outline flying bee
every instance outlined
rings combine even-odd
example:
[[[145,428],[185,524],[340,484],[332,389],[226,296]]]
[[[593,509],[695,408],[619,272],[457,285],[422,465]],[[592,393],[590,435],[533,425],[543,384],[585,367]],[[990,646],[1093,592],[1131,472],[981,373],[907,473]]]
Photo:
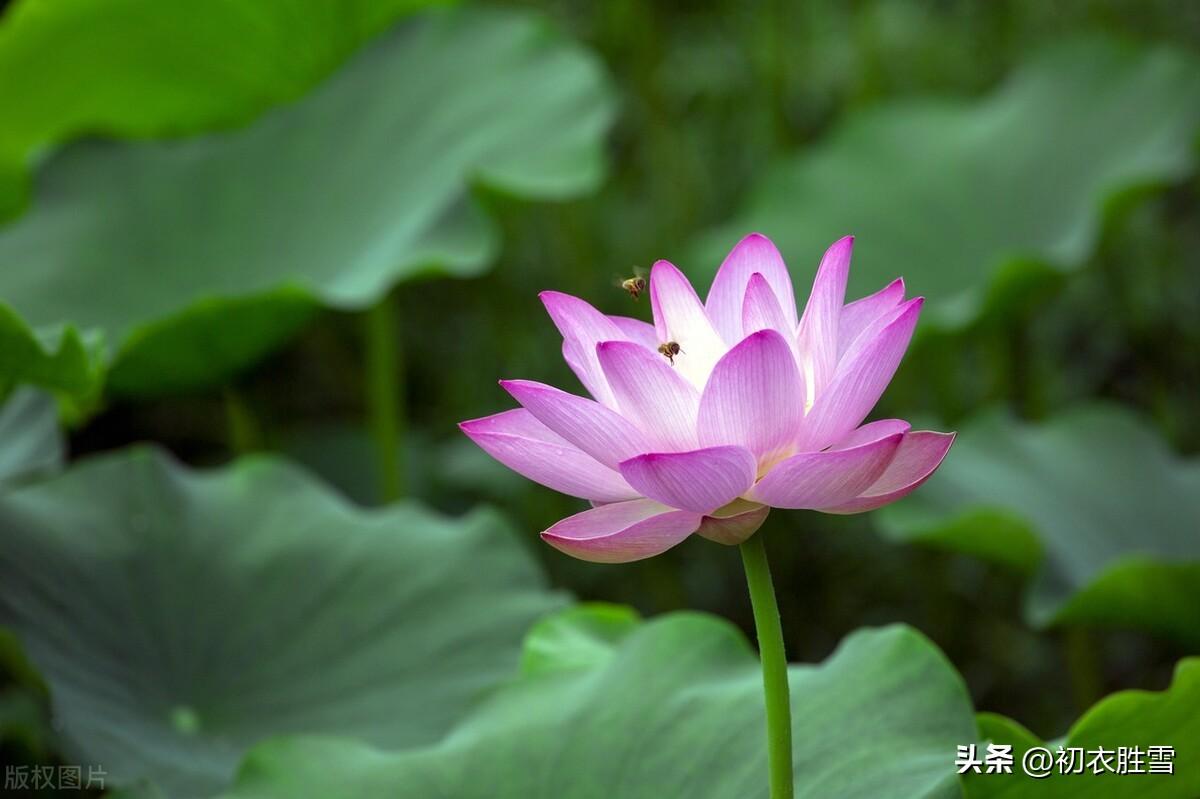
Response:
[[[633,271],[634,273],[632,277],[622,278],[618,278],[618,284],[623,290],[627,292],[634,301],[637,301],[647,288],[647,282],[644,269],[634,266]]]
[[[674,365],[674,357],[683,352],[677,342],[673,341],[668,341],[658,346],[657,351],[669,360],[672,366]]]

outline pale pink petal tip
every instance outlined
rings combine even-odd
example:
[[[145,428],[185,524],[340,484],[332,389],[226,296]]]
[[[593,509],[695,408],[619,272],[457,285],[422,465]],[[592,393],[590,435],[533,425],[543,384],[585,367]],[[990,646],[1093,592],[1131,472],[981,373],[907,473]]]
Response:
[[[899,433],[903,434],[909,432],[911,426],[907,421],[898,419],[882,419],[862,425],[834,443],[830,449],[837,450],[848,449],[872,442],[885,437]]]
[[[826,257],[832,255],[840,258],[843,257],[849,259],[853,250],[855,239],[855,235],[847,235],[838,239],[826,249]]]
[[[903,301],[906,289],[903,277],[896,279],[879,291],[845,305],[840,314],[838,338],[839,357],[847,351],[860,333]]]
[[[729,253],[719,268],[710,288],[705,304],[706,309],[714,325],[727,344],[735,344],[740,340],[743,327],[743,304],[748,284],[754,274],[760,274],[770,288],[789,329],[794,328],[797,321],[794,291],[789,273],[778,250],[768,237],[758,233],[753,233],[744,237]]]
[[[499,384],[542,424],[598,461],[611,469],[616,470],[619,462],[649,450],[637,428],[614,411],[592,400],[567,393],[548,385],[526,380],[501,380]]]
[[[754,272],[748,281],[742,303],[742,335],[746,336],[763,329],[773,329],[784,335],[794,343],[795,322],[787,318],[776,295],[762,273]]]
[[[649,500],[640,499],[595,507],[562,520],[541,534],[544,541],[564,553],[583,560],[602,563],[622,563],[648,558],[661,553],[680,543],[701,525],[700,514],[670,508]]]
[[[616,471],[605,466],[545,426],[522,407],[490,416],[459,423],[460,429],[488,454],[507,467],[529,479],[565,494],[600,502],[611,502],[631,499],[639,496]]]
[[[866,512],[894,502],[910,494],[932,476],[947,454],[957,434],[928,431],[914,431],[905,435],[889,465],[873,484],[854,499],[829,507],[817,508],[824,513],[845,514]]]

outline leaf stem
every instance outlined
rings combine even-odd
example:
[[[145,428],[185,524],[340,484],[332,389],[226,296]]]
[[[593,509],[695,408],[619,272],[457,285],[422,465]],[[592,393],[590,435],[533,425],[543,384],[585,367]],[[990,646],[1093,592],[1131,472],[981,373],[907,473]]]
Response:
[[[222,392],[222,397],[225,410],[228,446],[235,455],[243,455],[260,449],[262,445],[262,434],[251,408],[242,394],[231,385],[226,385]]]
[[[403,467],[400,443],[403,415],[401,409],[403,401],[398,375],[402,367],[395,311],[390,296],[384,296],[367,312],[365,322],[366,358],[366,398],[371,432],[375,445],[379,474],[380,498],[387,503],[399,498],[403,492]]]
[[[787,662],[779,612],[761,531],[739,545],[743,561],[755,622],[762,666],[767,728],[771,799],[793,799],[793,780],[790,703]]]
[[[1080,627],[1070,627],[1065,631],[1063,639],[1066,660],[1074,701],[1080,714],[1084,713],[1104,695],[1104,679],[1098,642],[1088,629]]]

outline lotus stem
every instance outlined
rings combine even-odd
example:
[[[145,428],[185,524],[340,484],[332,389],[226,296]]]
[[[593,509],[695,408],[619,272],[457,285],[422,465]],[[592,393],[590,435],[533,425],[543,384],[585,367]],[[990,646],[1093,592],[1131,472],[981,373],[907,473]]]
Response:
[[[738,546],[741,553],[751,600],[762,666],[767,730],[770,795],[771,799],[793,799],[793,781],[791,713],[787,663],[779,611],[762,536],[760,531]]]
[[[371,434],[375,445],[379,474],[380,499],[386,503],[398,499],[404,492],[402,454],[400,444],[403,415],[401,411],[402,398],[398,376],[401,369],[401,357],[395,311],[390,297],[385,295],[366,313],[366,396]]]

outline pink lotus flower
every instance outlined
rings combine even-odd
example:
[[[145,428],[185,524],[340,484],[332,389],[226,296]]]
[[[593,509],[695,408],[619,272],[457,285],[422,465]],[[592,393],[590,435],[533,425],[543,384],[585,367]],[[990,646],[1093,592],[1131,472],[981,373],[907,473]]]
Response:
[[[798,319],[790,275],[777,249],[765,236],[751,233],[736,246],[722,264],[704,304],[676,266],[659,260],[649,276],[654,325],[630,318],[605,315],[578,298],[548,290],[540,297],[564,338],[563,356],[594,399],[577,396],[544,384],[518,379],[500,383],[523,407],[461,424],[463,431],[494,458],[525,477],[564,493],[590,500],[595,507],[560,521],[541,534],[544,540],[569,555],[597,562],[625,562],[657,555],[695,533],[724,544],[739,544],[755,532],[773,507],[846,514],[872,510],[909,494],[931,475],[947,453],[955,435],[911,430],[907,421],[888,419],[862,424],[895,373],[913,333],[923,298],[905,299],[902,278],[867,297],[844,304],[853,239],[847,236],[830,247],[820,264],[804,314]]]

